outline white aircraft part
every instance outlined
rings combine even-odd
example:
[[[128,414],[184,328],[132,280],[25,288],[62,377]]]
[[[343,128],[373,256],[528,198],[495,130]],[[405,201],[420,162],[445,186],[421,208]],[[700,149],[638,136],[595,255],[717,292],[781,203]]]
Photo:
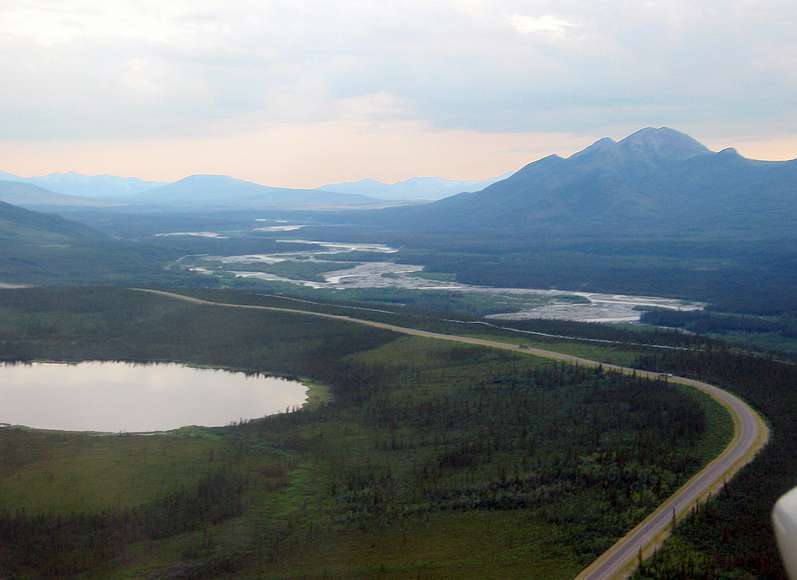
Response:
[[[779,548],[789,577],[797,580],[797,487],[779,499],[774,508],[772,518]]]

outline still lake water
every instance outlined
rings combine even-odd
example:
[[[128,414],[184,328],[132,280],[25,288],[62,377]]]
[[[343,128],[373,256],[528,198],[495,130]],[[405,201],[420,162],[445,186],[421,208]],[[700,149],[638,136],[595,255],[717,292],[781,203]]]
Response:
[[[176,364],[138,364],[94,361],[75,364],[39,363],[0,365],[0,423],[59,430],[121,432],[141,432],[167,430],[189,425],[222,426],[234,421],[261,417],[302,405],[306,399],[307,387],[299,382],[275,377],[257,376],[212,369],[198,369]]]

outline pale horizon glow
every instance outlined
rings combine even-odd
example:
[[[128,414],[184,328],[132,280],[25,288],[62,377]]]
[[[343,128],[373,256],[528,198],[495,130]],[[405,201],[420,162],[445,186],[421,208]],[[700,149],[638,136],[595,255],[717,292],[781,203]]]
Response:
[[[723,7],[707,1],[634,2],[613,0],[606,3],[499,0],[408,0],[398,5],[349,1],[303,5],[285,0],[239,0],[220,5],[210,0],[139,0],[9,0],[0,6],[0,72],[8,89],[0,93],[0,170],[24,176],[71,171],[86,174],[114,174],[168,182],[196,173],[220,173],[271,185],[313,188],[327,183],[370,178],[393,182],[420,175],[480,180],[503,174],[549,154],[570,155],[602,137],[620,138],[644,126],[667,126],[688,133],[714,150],[735,146],[746,157],[773,160],[797,159],[797,36],[797,4],[783,0],[766,0]]]

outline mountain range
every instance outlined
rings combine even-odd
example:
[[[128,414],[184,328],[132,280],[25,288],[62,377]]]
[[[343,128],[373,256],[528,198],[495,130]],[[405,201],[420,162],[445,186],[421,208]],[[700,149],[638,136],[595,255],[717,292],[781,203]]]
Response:
[[[178,209],[182,207],[222,209],[272,208],[289,209],[327,208],[341,206],[377,206],[380,202],[423,201],[434,200],[465,191],[481,190],[501,178],[479,181],[458,181],[435,177],[414,177],[398,183],[389,184],[370,179],[330,185],[315,189],[300,189],[267,186],[222,175],[193,175],[172,183],[142,180],[138,178],[107,175],[84,175],[73,172],[48,174],[43,176],[23,177],[0,171],[0,200],[27,207],[58,206],[80,207],[137,206],[149,205]]]
[[[147,182],[133,178],[119,178],[112,176],[85,176],[77,174],[53,174],[39,178],[19,178],[11,174],[0,172],[0,201],[34,209],[44,207],[96,208],[109,207],[156,207],[176,209],[261,209],[268,208],[291,209],[318,209],[383,205],[376,199],[361,195],[312,190],[270,187],[221,175],[193,175],[172,183]],[[50,189],[38,184],[49,184]],[[64,193],[76,191],[81,194]]]
[[[482,231],[513,232],[525,235],[546,232],[585,236],[645,234],[660,236],[711,236],[794,237],[797,220],[797,160],[779,162],[748,160],[733,149],[714,152],[684,133],[666,127],[643,129],[617,142],[607,137],[568,157],[552,155],[530,163],[507,178],[492,182],[480,190],[456,194],[431,203],[360,212],[381,205],[372,195],[396,198],[443,194],[443,189],[477,188],[481,183],[417,177],[391,185],[371,180],[325,186],[336,191],[271,187],[222,175],[193,175],[167,185],[110,176],[82,176],[72,173],[0,181],[0,200],[26,207],[55,206],[86,207],[122,206],[201,210],[287,209],[317,210],[357,208],[356,215],[345,215],[345,220],[409,231]],[[59,189],[46,189],[32,182],[51,184]],[[86,195],[72,195],[63,191],[80,192]]]
[[[384,210],[367,216],[372,222],[399,227],[448,230],[506,230],[530,234],[548,231],[603,235],[638,233],[682,235],[747,235],[755,237],[794,236],[797,232],[797,160],[780,162],[760,161],[745,158],[733,149],[713,152],[686,134],[664,127],[643,129],[619,141],[606,138],[567,158],[552,155],[529,164],[511,176],[478,192],[460,194],[426,205]]]
[[[394,183],[387,183],[372,179],[367,179],[325,185],[318,189],[335,192],[366,195],[374,198],[387,200],[424,201],[437,200],[463,192],[479,191],[512,174],[508,173],[502,176],[485,180],[453,180],[437,177],[414,177]]]
[[[312,190],[271,187],[222,175],[193,175],[173,183],[159,186],[141,193],[130,199],[129,203],[136,205],[155,205],[172,207],[234,209],[293,208],[299,207],[310,208],[320,208],[342,206],[359,206],[378,203],[374,199],[361,195],[329,192],[320,190]]]
[[[710,301],[733,311],[763,312],[797,311],[797,227],[797,160],[776,162],[749,160],[730,148],[715,153],[685,134],[665,128],[645,128],[619,141],[605,138],[568,157],[552,155],[526,165],[516,173],[477,192],[462,193],[429,204],[369,210],[380,203],[367,196],[320,191],[272,188],[223,176],[193,176],[135,194],[135,203],[143,207],[175,208],[178,212],[158,212],[159,218],[181,231],[205,227],[201,210],[246,210],[290,207],[315,211],[312,221],[335,223],[337,228],[307,226],[303,236],[334,236],[338,240],[390,243],[402,249],[401,257],[436,272],[454,273],[461,282],[508,287],[563,288],[645,295],[681,296]],[[92,270],[92,280],[146,279],[157,282],[170,275],[162,269],[163,249],[138,242],[135,237],[97,240],[84,226],[2,204],[0,239],[7,241],[0,253],[0,282],[86,282],[87,268]],[[0,197],[44,206],[85,203],[29,184],[0,181]],[[107,214],[101,208],[71,213],[118,237],[119,231],[99,225],[114,216],[125,223],[131,214],[117,208]]]
[[[28,183],[50,191],[68,195],[93,198],[110,199],[134,195],[163,184],[162,182],[144,180],[133,177],[121,177],[109,175],[84,175],[73,172],[59,173],[52,173],[44,176],[22,177],[6,172],[0,172],[0,180]]]
[[[109,201],[93,198],[57,193],[26,182],[0,180],[0,201],[25,207],[55,206],[74,207],[107,207],[115,204]]]

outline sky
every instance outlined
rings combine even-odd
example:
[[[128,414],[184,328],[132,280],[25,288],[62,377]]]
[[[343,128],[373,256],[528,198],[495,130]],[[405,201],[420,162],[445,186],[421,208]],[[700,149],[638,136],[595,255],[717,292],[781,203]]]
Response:
[[[394,181],[416,175],[436,175],[460,179],[497,176],[553,152],[567,156],[603,136],[620,138],[644,126],[668,126],[687,132],[713,149],[733,146],[749,157],[764,159],[797,158],[797,3],[792,0],[595,0],[591,1],[435,0],[226,0],[0,0],[0,169],[26,176],[69,170],[169,180],[196,173],[221,173],[274,185],[307,187],[365,177]]]

